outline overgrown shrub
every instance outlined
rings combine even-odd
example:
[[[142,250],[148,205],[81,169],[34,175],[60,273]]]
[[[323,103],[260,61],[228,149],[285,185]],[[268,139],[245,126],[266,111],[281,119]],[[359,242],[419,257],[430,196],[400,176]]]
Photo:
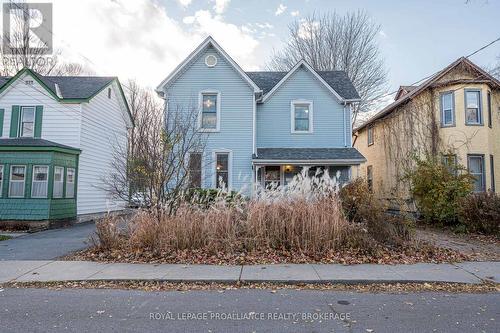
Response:
[[[374,200],[373,196],[369,189],[366,181],[362,178],[357,178],[340,189],[339,195],[341,200],[344,213],[346,217],[349,221],[358,222],[364,222],[365,218],[363,217],[368,213],[366,211]]]
[[[410,181],[411,187],[411,193],[416,202],[417,207],[424,220],[429,223],[436,223],[446,225],[456,224],[458,221],[458,211],[461,200],[467,196],[472,190],[472,176],[465,172],[464,168],[460,166],[446,166],[436,159],[430,158],[425,159],[416,159],[416,167],[407,173],[406,178]]]
[[[218,201],[223,200],[229,204],[233,204],[245,199],[240,193],[233,191],[227,191],[220,189],[212,189],[194,188],[186,191],[184,195],[184,200],[189,203],[201,206],[207,208],[212,205]]]
[[[343,187],[340,191],[340,197],[344,213],[349,220],[356,223],[362,223],[366,228],[368,235],[378,242],[398,246],[411,239],[411,222],[407,220],[404,216],[390,215],[387,212],[387,207],[369,191],[366,180],[358,178],[352,182]]]
[[[459,222],[466,227],[467,231],[472,232],[476,232],[500,236],[500,196],[492,191],[471,194],[462,200],[461,199],[460,207],[458,212]]]

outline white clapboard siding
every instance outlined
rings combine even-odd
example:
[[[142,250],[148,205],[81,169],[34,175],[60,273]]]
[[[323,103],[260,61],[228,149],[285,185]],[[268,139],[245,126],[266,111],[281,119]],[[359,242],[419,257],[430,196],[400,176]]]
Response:
[[[32,85],[25,84],[26,78],[21,78],[12,84],[0,97],[0,109],[4,109],[3,137],[8,139],[10,131],[12,105],[29,106],[43,105],[42,138],[62,144],[74,147],[79,148],[80,140],[79,136],[80,130],[80,104],[64,104],[60,103],[47,93],[45,89],[28,75],[28,79],[34,82]]]
[[[121,109],[118,100],[119,96],[117,84],[113,83],[112,96],[109,100],[107,93],[107,87],[87,103],[82,104],[82,116],[80,140],[80,147],[82,151],[79,162],[79,171],[77,205],[77,214],[84,214],[95,213],[123,209],[125,202],[111,198],[105,189],[106,185],[105,179],[107,179],[112,171],[113,152],[118,150],[125,152],[127,144],[127,127],[125,119],[126,115]]]

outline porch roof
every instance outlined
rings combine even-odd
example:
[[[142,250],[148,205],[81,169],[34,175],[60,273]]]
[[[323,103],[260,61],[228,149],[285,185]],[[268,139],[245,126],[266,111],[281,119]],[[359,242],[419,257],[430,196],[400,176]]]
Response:
[[[61,144],[51,141],[39,138],[17,137],[19,138],[0,138],[0,151],[59,151],[74,154],[80,154],[81,150],[73,147]]]
[[[282,163],[321,164],[331,164],[356,165],[366,161],[365,157],[356,149],[352,147],[348,147],[344,148],[257,148],[257,156],[253,155],[253,163],[257,164],[272,163],[270,164]]]

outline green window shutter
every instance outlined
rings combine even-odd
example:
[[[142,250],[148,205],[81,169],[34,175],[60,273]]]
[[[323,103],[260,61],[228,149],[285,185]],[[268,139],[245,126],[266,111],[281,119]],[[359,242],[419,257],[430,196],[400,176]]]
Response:
[[[0,109],[0,137],[2,137],[3,133],[4,116],[4,109]],[[1,192],[1,188],[0,190]]]
[[[11,120],[10,127],[10,136],[11,138],[18,137],[19,127],[20,107],[16,105],[12,106]]]
[[[37,105],[36,108],[35,118],[35,122],[34,137],[37,138],[41,138],[42,128],[43,110],[43,106]]]

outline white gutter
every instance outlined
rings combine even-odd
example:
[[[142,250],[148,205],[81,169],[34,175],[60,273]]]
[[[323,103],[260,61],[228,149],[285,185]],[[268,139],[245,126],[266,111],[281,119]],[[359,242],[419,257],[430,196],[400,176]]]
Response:
[[[346,118],[346,103],[344,103],[343,110],[343,120],[344,138],[344,146],[347,147],[347,135]]]

